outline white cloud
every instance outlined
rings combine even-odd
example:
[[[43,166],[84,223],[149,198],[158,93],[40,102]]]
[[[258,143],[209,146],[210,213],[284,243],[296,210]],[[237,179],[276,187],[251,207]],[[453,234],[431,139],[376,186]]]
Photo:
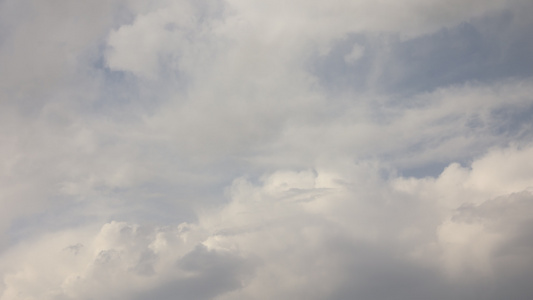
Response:
[[[529,297],[533,292],[523,279],[531,276],[532,170],[531,78],[526,71],[529,45],[523,37],[531,8],[523,1],[408,1],[404,2],[334,1],[327,2],[277,1],[163,1],[122,1],[75,4],[68,2],[2,1],[0,10],[0,112],[0,300],[8,299],[302,299],[427,299],[502,299],[501,291],[518,291]],[[456,71],[451,81],[447,72],[432,73],[446,62],[419,63],[414,76],[403,66],[421,60],[421,53],[431,52],[430,58],[439,58],[438,44],[448,43],[470,67]],[[399,82],[415,80],[422,88],[386,89],[387,71]],[[481,36],[474,48],[458,39]],[[516,54],[525,60],[521,69],[507,56]],[[478,75],[491,67],[495,77]],[[463,26],[465,35],[453,35]]]
[[[230,202],[219,209],[203,212],[198,222],[178,226],[150,227],[117,222],[106,223],[101,229],[79,228],[50,234],[23,243],[2,255],[2,267],[4,288],[1,300],[18,296],[27,299],[56,299],[61,295],[67,299],[104,298],[129,299],[135,294],[160,295],[163,299],[183,285],[182,295],[197,293],[202,300],[220,295],[220,299],[268,299],[290,295],[315,299],[328,298],[343,290],[358,287],[353,292],[355,296],[371,287],[368,282],[375,271],[387,274],[415,269],[430,269],[435,275],[430,284],[443,287],[450,281],[502,282],[527,270],[531,259],[530,231],[532,194],[528,183],[533,182],[533,173],[521,171],[533,148],[522,148],[496,149],[472,163],[471,169],[450,165],[439,177],[420,179],[399,177],[386,180],[373,176],[378,170],[373,166],[350,166],[351,175],[332,174],[321,170],[296,172],[282,171],[265,176],[257,185],[243,178],[234,181],[229,192]],[[511,182],[500,182],[502,189],[489,190],[471,183],[480,180],[496,180],[501,176],[497,168],[484,169],[484,164],[504,159],[512,153],[517,161],[506,168],[517,177]],[[387,256],[390,265],[381,266],[378,261]],[[202,293],[193,286],[207,283]],[[382,287],[388,291],[390,282],[384,282]],[[399,299],[407,299],[406,295],[400,294]],[[352,283],[346,287],[345,279]],[[501,275],[497,270],[507,270]]]
[[[190,232],[186,224],[176,227],[152,228],[118,222],[111,222],[103,226],[99,231],[92,228],[81,228],[49,234],[29,243],[24,243],[4,254],[2,267],[4,287],[0,299],[88,299],[93,298],[112,299],[130,299],[148,290],[153,295],[160,293],[159,299],[168,299],[171,294],[165,296],[164,286],[170,282],[174,287],[168,287],[176,295],[191,293],[202,294],[202,290],[195,286],[211,285],[211,289],[223,291],[239,287],[239,278],[248,276],[250,270],[244,265],[245,260],[230,253],[210,250],[198,244],[200,240],[195,232]],[[204,288],[206,296],[214,292]]]
[[[357,61],[361,58],[364,53],[364,48],[356,44],[355,44],[352,49],[350,53],[344,56],[344,59],[346,63],[351,64],[355,63]]]

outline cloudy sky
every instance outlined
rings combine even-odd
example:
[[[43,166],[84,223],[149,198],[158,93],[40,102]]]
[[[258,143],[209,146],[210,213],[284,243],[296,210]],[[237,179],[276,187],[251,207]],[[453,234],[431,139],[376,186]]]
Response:
[[[273,299],[382,300],[471,300],[533,300],[533,44],[533,3],[529,0],[323,0],[153,0],[0,0],[0,300],[147,300],[269,300]]]

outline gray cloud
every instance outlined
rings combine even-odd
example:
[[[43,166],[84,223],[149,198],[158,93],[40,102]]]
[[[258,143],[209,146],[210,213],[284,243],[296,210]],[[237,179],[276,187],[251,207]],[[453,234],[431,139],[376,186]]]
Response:
[[[166,283],[154,289],[153,289],[134,297],[138,299],[154,298],[161,299],[211,299],[220,294],[242,287],[242,282],[251,275],[251,267],[247,261],[237,255],[231,254],[218,253],[214,250],[209,250],[201,245],[186,255],[178,262],[178,266],[182,269],[191,274],[187,278]]]
[[[532,61],[530,53],[533,46],[530,42],[531,26],[529,19],[524,16],[524,12],[504,11],[497,14],[477,18],[411,39],[401,39],[393,34],[377,37],[367,34],[352,34],[338,41],[327,55],[316,57],[313,61],[316,74],[320,79],[323,85],[333,93],[340,90],[351,89],[357,91],[371,89],[410,95],[470,81],[491,83],[506,78],[532,77]],[[367,49],[356,62],[346,63],[342,57],[352,51],[353,45],[362,45]],[[524,7],[523,11],[529,11],[532,7]]]
[[[146,1],[128,0],[73,3],[66,1],[5,1],[0,2],[0,247],[0,299],[313,299],[530,299],[532,230],[532,107],[531,4],[527,1],[387,1],[383,2],[334,0],[328,2],[290,1]]]
[[[198,221],[177,226],[154,227],[112,222],[100,228],[75,228],[58,231],[36,239],[29,239],[3,254],[4,298],[19,294],[29,298],[44,295],[45,299],[80,299],[112,296],[117,299],[157,297],[163,299],[179,297],[197,299],[269,299],[280,296],[343,299],[347,297],[390,298],[407,299],[434,295],[438,300],[457,296],[465,299],[496,298],[506,289],[521,289],[521,295],[532,295],[521,277],[530,273],[531,249],[531,167],[524,165],[533,150],[529,148],[494,151],[473,162],[470,169],[452,163],[438,178],[421,179],[400,177],[381,178],[377,165],[350,165],[344,173],[322,170],[294,172],[279,171],[264,177],[255,184],[243,178],[235,181],[228,193],[230,202],[217,209],[200,212]],[[23,274],[47,275],[47,281],[38,283]],[[495,172],[486,172],[503,161],[507,161],[506,169]],[[49,258],[42,263],[42,255]]]

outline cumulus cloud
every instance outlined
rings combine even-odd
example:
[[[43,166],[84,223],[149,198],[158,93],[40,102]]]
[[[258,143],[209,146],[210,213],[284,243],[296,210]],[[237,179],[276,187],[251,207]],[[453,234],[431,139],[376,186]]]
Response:
[[[236,179],[228,191],[229,202],[219,208],[199,213],[199,221],[175,226],[153,227],[117,222],[108,223],[101,228],[78,228],[52,233],[21,244],[3,254],[4,291],[2,299],[86,299],[90,298],[141,299],[152,297],[171,299],[178,297],[194,299],[270,299],[274,297],[307,297],[314,299],[357,297],[380,299],[393,296],[400,299],[433,295],[441,300],[451,296],[477,300],[479,293],[490,299],[497,299],[501,289],[518,289],[530,297],[532,291],[518,279],[531,273],[531,237],[533,172],[524,167],[533,148],[493,150],[467,167],[451,164],[436,178],[395,177],[381,180],[374,165],[351,165],[349,176],[320,170],[275,172],[254,183],[244,178]],[[498,167],[489,172],[483,170],[486,164],[497,164],[513,153],[517,161],[505,167],[515,175],[515,180],[501,182]],[[476,183],[499,181],[500,186],[489,189]],[[491,282],[490,293],[476,289]],[[457,292],[446,292],[450,286],[457,286]]]
[[[150,1],[125,0],[72,3],[68,1],[4,1],[0,2],[0,168],[0,300],[35,299],[356,299],[502,299],[531,299],[533,292],[527,280],[533,274],[531,233],[533,213],[532,80],[531,3],[524,1],[370,1]]]
[[[241,281],[249,276],[252,269],[246,264],[247,260],[234,253],[209,249],[198,243],[198,232],[190,232],[186,224],[175,227],[156,228],[118,222],[112,222],[104,225],[99,231],[92,228],[82,228],[54,233],[34,241],[30,244],[21,245],[9,252],[3,265],[3,271],[7,271],[4,281],[5,286],[2,299],[90,299],[94,298],[117,299],[144,299],[148,297],[155,297],[159,299],[172,299],[179,297],[194,299],[208,299],[219,293],[240,287]],[[27,247],[37,247],[39,253],[31,253]],[[38,283],[31,278],[41,278]]]

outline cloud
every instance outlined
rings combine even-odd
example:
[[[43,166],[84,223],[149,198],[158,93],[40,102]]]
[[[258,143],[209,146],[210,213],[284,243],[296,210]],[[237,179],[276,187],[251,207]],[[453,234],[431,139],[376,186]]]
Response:
[[[171,228],[153,228],[125,223],[111,222],[103,226],[99,231],[92,228],[81,228],[53,233],[34,241],[29,245],[21,245],[9,252],[2,266],[7,275],[2,278],[5,285],[2,295],[2,299],[22,298],[27,299],[77,299],[104,298],[125,299],[153,297],[160,299],[170,299],[179,296],[194,299],[208,299],[222,292],[240,287],[241,281],[249,276],[252,270],[247,264],[246,259],[225,251],[210,250],[198,243],[195,233],[187,234],[188,229],[186,224]]]
[[[364,52],[364,48],[356,44],[355,44],[352,49],[350,53],[344,56],[345,63],[352,64],[354,63],[362,57]]]
[[[472,299],[531,298],[531,261],[532,141],[531,4],[527,1],[389,1],[377,3],[366,1],[292,2],[269,1],[114,1],[74,4],[67,1],[7,1],[0,2],[0,215],[0,299],[271,299],[275,298],[336,299],[418,299]]]
[[[348,295],[380,299],[394,296],[400,299],[408,299],[436,293],[437,300],[454,296],[476,300],[476,286],[492,282],[495,288],[519,288],[527,294],[532,292],[518,281],[510,280],[529,274],[531,266],[532,178],[531,168],[525,167],[533,147],[496,149],[473,162],[469,169],[453,163],[436,178],[414,178],[396,177],[381,180],[374,165],[352,165],[349,176],[321,171],[279,171],[264,177],[255,184],[244,178],[236,179],[228,192],[231,201],[219,208],[201,213],[198,222],[176,226],[152,227],[116,222],[109,223],[100,228],[78,228],[54,233],[26,242],[3,254],[2,265],[4,287],[3,300],[18,296],[30,299],[83,299],[92,297],[124,299],[154,297],[169,299],[178,295],[193,299],[268,299],[285,296],[342,299]],[[511,154],[516,162],[507,165],[507,170],[516,176],[513,181],[502,182],[491,190],[477,183],[497,181],[502,176],[497,168],[485,169],[486,164],[497,164]],[[447,291],[450,286],[460,286],[455,293]]]
[[[509,169],[523,180],[515,180],[504,189],[496,187],[492,190],[472,184],[481,180],[498,180],[499,173],[496,168],[486,171],[481,166],[489,161],[495,162],[512,153],[526,161],[532,148],[528,147],[523,149],[512,148],[493,151],[472,163],[471,169],[452,164],[439,177],[422,179],[399,177],[384,180],[374,174],[380,171],[374,166],[352,166],[350,176],[317,171],[289,172],[275,172],[255,184],[243,179],[235,181],[231,189],[232,201],[221,210],[200,218],[200,224],[206,224],[213,232],[204,244],[221,249],[234,249],[259,256],[266,263],[258,267],[255,278],[241,290],[230,293],[223,299],[266,299],[279,296],[307,297],[314,299],[357,297],[409,299],[433,294],[439,299],[458,297],[475,299],[476,286],[496,281],[501,288],[519,288],[528,294],[527,287],[512,279],[527,275],[531,267],[529,263],[531,208],[531,174],[520,172],[521,164],[510,164]],[[519,249],[517,252],[503,254],[502,249]],[[523,246],[506,248],[515,241]],[[448,291],[451,286],[457,287],[457,292]],[[515,264],[526,264],[516,269]],[[466,281],[467,285],[459,288]]]

